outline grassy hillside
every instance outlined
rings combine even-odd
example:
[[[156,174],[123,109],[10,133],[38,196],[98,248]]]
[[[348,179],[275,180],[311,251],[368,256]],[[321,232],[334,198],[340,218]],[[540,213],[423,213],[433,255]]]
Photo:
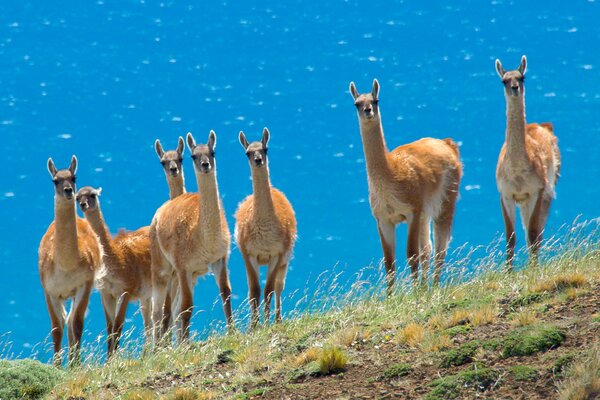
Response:
[[[501,272],[502,263],[493,257],[480,261],[469,279],[459,276],[443,287],[425,291],[412,291],[400,286],[396,296],[384,300],[380,286],[369,292],[351,291],[345,295],[321,299],[321,311],[306,312],[281,324],[262,328],[253,333],[238,332],[226,335],[212,335],[207,340],[153,353],[148,351],[140,358],[129,357],[125,351],[106,365],[92,362],[63,372],[36,362],[24,367],[18,375],[22,378],[36,372],[41,378],[7,379],[7,370],[15,366],[15,361],[0,365],[0,378],[12,391],[0,392],[0,398],[35,398],[43,394],[51,399],[166,399],[256,398],[277,399],[330,398],[404,398],[443,399],[463,398],[590,399],[600,396],[600,245],[596,240],[573,238],[542,265],[511,273]],[[20,391],[43,378],[43,383],[32,392]]]

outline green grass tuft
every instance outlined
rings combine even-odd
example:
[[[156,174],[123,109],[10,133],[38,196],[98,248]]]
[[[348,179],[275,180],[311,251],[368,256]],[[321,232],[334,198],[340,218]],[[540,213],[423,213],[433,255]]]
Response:
[[[473,360],[473,357],[476,353],[478,349],[481,345],[479,341],[475,340],[473,341],[464,343],[460,347],[456,349],[452,349],[448,351],[443,354],[442,359],[439,364],[441,368],[447,368],[453,366],[457,366],[465,364]]]
[[[509,368],[510,373],[516,381],[533,381],[537,378],[538,373],[536,369],[532,367],[523,365],[516,365],[518,366],[513,366]]]
[[[507,337],[502,340],[501,347],[501,353],[504,358],[515,356],[525,356],[548,350],[560,346],[566,337],[563,331],[556,327],[552,326],[539,326],[531,326],[524,329],[518,329],[510,333]]]
[[[0,399],[4,400],[19,399],[39,399],[49,392],[64,375],[64,372],[54,367],[32,360],[18,360],[14,361],[0,360]]]
[[[346,354],[340,349],[336,347],[329,347],[322,350],[318,360],[319,370],[322,375],[327,375],[336,373],[344,371],[348,360]]]
[[[473,328],[469,325],[458,325],[444,330],[443,333],[449,336],[450,337],[454,337],[458,335],[465,335]]]
[[[400,377],[405,376],[411,373],[413,369],[409,364],[403,363],[393,365],[385,370],[381,376],[379,380],[392,379]]]

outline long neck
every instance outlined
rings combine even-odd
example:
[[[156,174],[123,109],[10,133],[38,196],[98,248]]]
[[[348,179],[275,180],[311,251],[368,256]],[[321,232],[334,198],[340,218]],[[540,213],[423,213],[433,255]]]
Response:
[[[506,138],[507,154],[510,159],[518,159],[526,156],[525,145],[525,133],[526,127],[524,95],[516,97],[517,96],[506,95],[506,113],[507,119]]]
[[[385,142],[380,117],[376,117],[378,119],[370,120],[359,119],[360,126],[360,130],[366,162],[368,177],[379,176],[389,173],[389,167],[387,159],[388,151]]]
[[[183,170],[181,173],[176,177],[167,177],[167,181],[169,188],[169,196],[171,200],[178,196],[187,192],[185,188]]]
[[[251,167],[253,191],[255,211],[257,216],[261,217],[274,215],[274,206],[271,191],[271,185],[270,183],[268,167],[266,166],[262,168]]]
[[[77,220],[74,201],[55,197],[55,256],[60,265],[64,268],[74,267],[73,262],[79,259],[79,251],[77,229]]]
[[[100,209],[95,210],[86,212],[85,216],[90,225],[98,237],[101,244],[103,248],[103,253],[105,257],[112,257],[116,256],[111,236],[107,227],[104,220],[103,215]]]
[[[221,207],[215,171],[210,173],[197,173],[197,181],[200,197],[200,222],[198,226],[203,233],[207,231],[201,227],[209,226],[220,231],[221,221]]]

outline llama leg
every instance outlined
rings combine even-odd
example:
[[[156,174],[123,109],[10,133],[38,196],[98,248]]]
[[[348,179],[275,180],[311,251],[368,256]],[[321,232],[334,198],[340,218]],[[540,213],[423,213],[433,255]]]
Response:
[[[512,270],[512,265],[514,260],[514,256],[516,241],[515,229],[516,213],[516,209],[514,201],[502,195],[501,200],[502,211],[505,227],[505,233],[507,246],[506,249],[506,261],[508,270]]]
[[[285,285],[285,281],[287,273],[288,267],[288,262],[286,259],[285,262],[281,263],[277,271],[277,275],[275,283],[275,290],[276,296],[275,300],[276,316],[276,322],[279,323],[282,321],[282,313],[281,296]]]
[[[164,307],[167,290],[167,282],[163,276],[158,276],[153,269],[152,280],[152,324],[154,345],[157,346],[159,345],[164,333],[163,331],[164,325]]]
[[[421,218],[421,222],[419,244],[419,255],[421,266],[421,286],[427,287],[428,281],[428,275],[430,266],[432,247],[430,228],[431,221],[430,217],[423,215]]]
[[[61,351],[63,334],[65,322],[65,311],[63,301],[55,297],[45,294],[46,301],[51,321],[51,333],[53,341],[54,350],[53,359],[53,364],[59,368],[62,364],[62,360]]]
[[[419,245],[421,222],[421,211],[414,213],[408,220],[407,255],[407,260],[411,270],[412,280],[413,284],[416,285],[418,281],[419,263]]]
[[[167,289],[165,297],[165,301],[163,306],[162,331],[162,335],[166,334],[170,328],[173,320],[173,313],[172,315],[173,307],[173,296],[174,294],[172,288],[177,279],[171,276],[167,285]]]
[[[184,341],[189,340],[190,332],[189,330],[191,318],[193,314],[193,278],[190,272],[186,270],[178,269],[177,274],[178,274],[179,284],[180,308],[177,318],[180,319],[181,329],[178,330],[178,343],[180,344]]]
[[[113,344],[113,353],[117,350],[120,340],[122,333],[125,318],[127,309],[130,299],[130,295],[127,293],[123,293],[120,297],[117,302],[117,310],[115,319],[114,330],[113,337],[114,335]]]
[[[433,281],[434,285],[439,285],[444,264],[447,253],[448,245],[451,237],[452,227],[454,217],[460,179],[458,173],[454,180],[448,187],[446,195],[441,207],[439,215],[434,218],[434,244],[435,248],[434,263],[434,277]]]
[[[70,324],[68,328],[71,333],[71,340],[69,344],[69,365],[76,365],[81,362],[80,355],[81,340],[84,326],[84,318],[93,284],[93,282],[89,280],[85,285],[78,289],[73,300],[73,302],[70,314]]]
[[[538,194],[531,215],[527,224],[528,245],[530,252],[530,265],[538,265],[538,253],[542,238],[542,232],[547,215],[548,208],[544,203],[545,194],[543,188]]]
[[[227,326],[230,330],[234,328],[234,322],[232,317],[231,300],[231,287],[228,275],[227,262],[227,258],[222,258],[212,265],[212,271],[219,289],[226,321]]]
[[[279,256],[274,256],[270,261],[268,265],[268,269],[266,282],[264,290],[264,323],[269,325],[270,321],[270,308],[272,300],[272,296],[275,288],[275,284],[277,273],[277,269],[279,261]]]
[[[151,308],[152,306],[151,301],[151,297],[140,300],[140,311],[142,315],[144,327],[144,342],[145,344],[149,343],[151,335],[152,328],[151,313]]]
[[[254,257],[250,257],[244,249],[241,249],[245,263],[249,290],[248,297],[251,308],[251,329],[255,329],[259,321],[259,312],[258,308],[260,300],[259,266],[257,261]]]
[[[116,299],[112,295],[105,291],[101,291],[101,299],[105,316],[106,321],[107,339],[107,358],[111,357],[114,346],[113,344],[114,338],[114,326],[116,307]]]
[[[378,220],[378,228],[384,256],[384,261],[386,272],[387,295],[391,296],[393,292],[393,287],[395,280],[396,269],[395,264],[396,264],[395,257],[395,237],[396,239],[395,225]]]

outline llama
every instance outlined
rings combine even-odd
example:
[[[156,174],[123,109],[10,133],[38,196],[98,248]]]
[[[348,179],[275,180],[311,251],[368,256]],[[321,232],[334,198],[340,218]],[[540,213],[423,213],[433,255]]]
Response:
[[[155,142],[155,150],[163,167],[169,188],[169,198],[172,199],[186,192],[182,165],[184,148],[184,141],[182,137],[179,137],[176,150],[170,150],[164,151],[162,146],[158,138]]]
[[[507,245],[506,257],[508,270],[512,269],[516,242],[515,227],[517,204],[520,209],[522,223],[527,235],[527,241],[530,252],[531,263],[537,263],[538,251],[541,244],[543,232],[552,200],[555,196],[555,188],[560,172],[561,160],[557,141],[551,122],[526,124],[525,111],[525,92],[524,81],[527,64],[526,56],[522,56],[518,70],[505,71],[500,61],[495,62],[496,71],[502,80],[506,102],[506,115],[507,119],[506,138],[499,156],[496,173],[497,186],[500,193],[502,213],[504,219]]]
[[[103,266],[96,276],[96,286],[100,292],[106,320],[108,338],[107,345],[107,353],[108,359],[117,350],[122,332],[128,304],[132,301],[139,300],[145,328],[146,340],[149,336],[151,324],[151,291],[150,250],[149,227],[144,227],[132,232],[121,231],[113,239],[106,224],[100,206],[99,196],[102,190],[87,186],[82,188],[77,192],[76,199],[89,224],[98,237],[103,249]]]
[[[378,103],[379,83],[375,78],[371,93],[359,94],[353,82],[350,83],[350,91],[355,101],[365,157],[371,210],[377,222],[379,234],[383,250],[388,295],[392,295],[396,272],[395,263],[395,225],[404,222],[408,223],[407,258],[411,270],[413,282],[417,282],[419,275],[419,261],[422,269],[421,284],[426,286],[432,248],[430,233],[430,223],[432,218],[434,223],[433,231],[435,248],[434,257],[434,284],[439,284],[442,269],[450,238],[454,213],[462,172],[462,166],[459,156],[458,146],[450,139],[423,138],[414,142],[400,146],[390,152],[386,149]]]
[[[151,239],[153,324],[155,344],[157,344],[163,334],[164,320],[164,305],[168,284],[173,272],[177,275],[179,291],[178,308],[179,328],[177,332],[179,342],[189,339],[189,327],[193,309],[193,288],[196,278],[212,270],[219,288],[228,327],[232,329],[233,323],[230,300],[231,290],[227,267],[231,238],[218,190],[215,157],[216,134],[211,130],[206,145],[202,144],[197,145],[191,133],[187,134],[186,140],[192,156],[199,193],[189,193],[183,194],[163,204],[157,211],[152,222],[150,234]]]
[[[100,245],[96,236],[86,220],[77,217],[75,207],[75,187],[77,164],[77,158],[73,156],[68,169],[57,170],[52,159],[48,159],[47,167],[54,184],[54,211],[55,217],[40,242],[38,257],[39,272],[51,321],[54,350],[53,362],[58,366],[62,365],[61,347],[65,321],[68,329],[68,342],[69,346],[68,359],[70,365],[80,362],[80,347],[84,324],[84,316],[87,308],[96,270],[100,268],[102,258]],[[71,311],[66,317],[64,302],[72,297]]]
[[[270,134],[266,127],[260,142],[249,143],[243,132],[239,132],[239,140],[248,158],[252,177],[253,193],[244,199],[239,205],[235,215],[236,222],[235,231],[235,239],[245,261],[249,290],[249,299],[252,311],[252,318],[251,327],[255,328],[259,320],[259,312],[258,307],[260,299],[259,266],[268,265],[267,279],[264,291],[264,314],[265,322],[270,322],[270,305],[273,292],[275,292],[276,321],[281,322],[281,296],[284,286],[289,262],[296,237],[297,227],[293,208],[283,193],[270,185],[267,153]]]

